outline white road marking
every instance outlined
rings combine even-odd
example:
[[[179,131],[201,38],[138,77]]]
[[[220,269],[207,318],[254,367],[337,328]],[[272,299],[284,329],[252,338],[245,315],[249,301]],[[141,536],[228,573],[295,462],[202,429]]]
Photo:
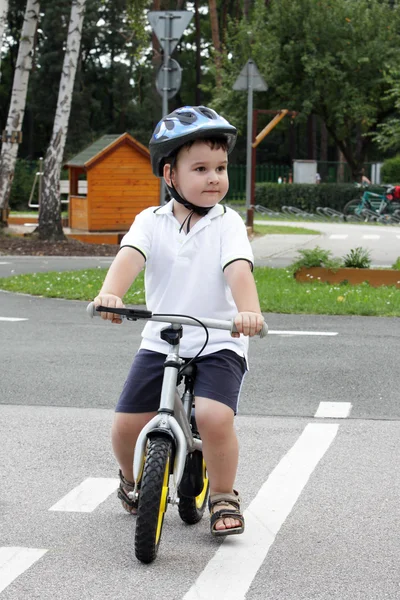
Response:
[[[0,593],[15,579],[34,564],[38,560],[48,551],[45,549],[40,549],[21,547],[0,547]]]
[[[396,235],[397,238],[400,239],[400,235]]]
[[[114,478],[88,478],[70,492],[63,498],[49,509],[52,511],[79,512],[91,512],[104,501],[118,488],[119,480]]]
[[[347,418],[351,411],[353,405],[349,402],[320,402],[319,406],[315,414],[315,418]]]
[[[7,262],[0,262],[0,265],[6,265],[11,264],[13,263]]]
[[[380,235],[372,234],[366,234],[361,237],[364,239],[370,239],[368,240],[380,239]]]
[[[313,331],[281,330],[269,330],[267,335],[292,335],[315,336],[334,336],[338,335],[338,332],[323,332]]]
[[[285,520],[290,513],[313,471],[332,443],[338,431],[338,424],[308,424],[295,444],[283,458],[263,485],[245,513],[246,527],[244,536],[234,536],[226,538],[197,580],[183,598],[183,600],[208,600],[213,597],[222,600],[244,600],[247,592]]]
[[[29,319],[27,318],[20,318],[4,317],[0,317],[0,321],[16,322],[19,321],[26,321]]]
[[[333,234],[329,236],[329,239],[346,239],[348,236],[348,234]]]

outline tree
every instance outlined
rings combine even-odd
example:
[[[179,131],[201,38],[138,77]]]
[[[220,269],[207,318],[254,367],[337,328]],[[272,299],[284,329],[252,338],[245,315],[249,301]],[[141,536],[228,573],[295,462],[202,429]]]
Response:
[[[226,48],[231,56],[225,59],[224,79],[222,91],[216,90],[216,103],[228,106],[237,119],[243,123],[240,113],[244,102],[231,89],[231,82],[251,55],[269,85],[266,108],[287,108],[302,113],[295,121],[300,123],[313,114],[322,118],[328,131],[350,166],[354,179],[358,179],[372,141],[370,136],[394,109],[384,96],[389,87],[383,69],[398,65],[400,58],[398,39],[400,28],[400,7],[391,7],[379,0],[286,0],[272,0],[267,8],[264,0],[257,0],[251,20],[231,24]]]
[[[18,151],[19,135],[22,128],[30,72],[32,65],[32,54],[40,7],[40,0],[28,0],[27,2],[19,46],[17,62],[15,71],[10,105],[6,127],[6,134],[2,144],[0,160],[0,225],[5,225],[7,221],[6,215]]]
[[[0,50],[1,52],[4,32],[6,28],[7,19],[8,7],[8,0],[0,0]]]
[[[39,210],[39,222],[37,230],[39,239],[54,240],[64,239],[61,218],[61,210],[59,188],[59,183],[70,114],[75,77],[79,56],[86,0],[72,0],[71,12],[64,60],[58,95],[57,106],[52,135],[45,157],[43,171],[43,187]]]
[[[386,97],[391,104],[394,103],[397,115],[391,117],[385,122],[378,125],[376,133],[372,136],[374,140],[382,150],[400,150],[400,72],[398,69],[394,69],[385,76],[390,87],[390,88],[386,95]]]

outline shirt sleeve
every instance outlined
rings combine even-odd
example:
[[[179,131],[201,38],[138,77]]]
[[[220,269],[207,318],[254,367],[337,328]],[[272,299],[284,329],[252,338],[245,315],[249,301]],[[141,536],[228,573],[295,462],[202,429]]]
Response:
[[[254,258],[251,246],[248,237],[246,227],[240,216],[234,211],[228,208],[226,213],[222,217],[221,254],[221,266],[223,270],[230,264],[238,260],[243,260],[248,261],[253,269],[254,263]]]
[[[155,217],[154,211],[155,207],[151,207],[146,209],[137,215],[130,229],[121,240],[120,248],[127,247],[132,247],[141,253],[147,262],[151,252],[153,228],[153,221]]]

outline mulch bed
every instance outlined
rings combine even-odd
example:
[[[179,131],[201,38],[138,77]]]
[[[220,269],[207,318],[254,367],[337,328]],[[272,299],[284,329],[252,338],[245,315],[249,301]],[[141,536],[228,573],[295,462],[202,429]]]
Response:
[[[42,256],[115,256],[119,250],[119,245],[97,244],[88,244],[70,238],[65,241],[50,242],[36,239],[32,236],[26,236],[22,237],[10,235],[0,231],[0,255],[19,255]]]

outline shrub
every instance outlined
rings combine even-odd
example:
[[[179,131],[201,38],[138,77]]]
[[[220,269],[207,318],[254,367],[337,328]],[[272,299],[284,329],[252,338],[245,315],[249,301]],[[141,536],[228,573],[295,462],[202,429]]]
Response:
[[[392,266],[392,269],[399,270],[400,270],[400,256],[399,256],[396,261]]]
[[[344,267],[355,268],[369,268],[371,264],[370,252],[362,247],[358,247],[350,250],[348,254],[343,257],[343,263]]]
[[[340,259],[333,258],[331,251],[322,249],[318,246],[311,249],[303,249],[298,251],[300,258],[290,266],[296,271],[302,267],[310,268],[313,267],[322,267],[334,269],[340,267],[342,263]]]
[[[385,160],[382,166],[381,171],[381,175],[383,183],[400,183],[400,155],[397,155],[396,157]]]
[[[273,210],[281,210],[282,206],[293,206],[309,212],[314,212],[318,206],[329,207],[335,210],[342,212],[345,205],[351,200],[361,197],[363,190],[352,184],[292,184],[261,183],[256,185],[255,192],[255,205],[259,204]],[[378,186],[369,186],[370,191],[377,191],[381,192],[382,188]]]

